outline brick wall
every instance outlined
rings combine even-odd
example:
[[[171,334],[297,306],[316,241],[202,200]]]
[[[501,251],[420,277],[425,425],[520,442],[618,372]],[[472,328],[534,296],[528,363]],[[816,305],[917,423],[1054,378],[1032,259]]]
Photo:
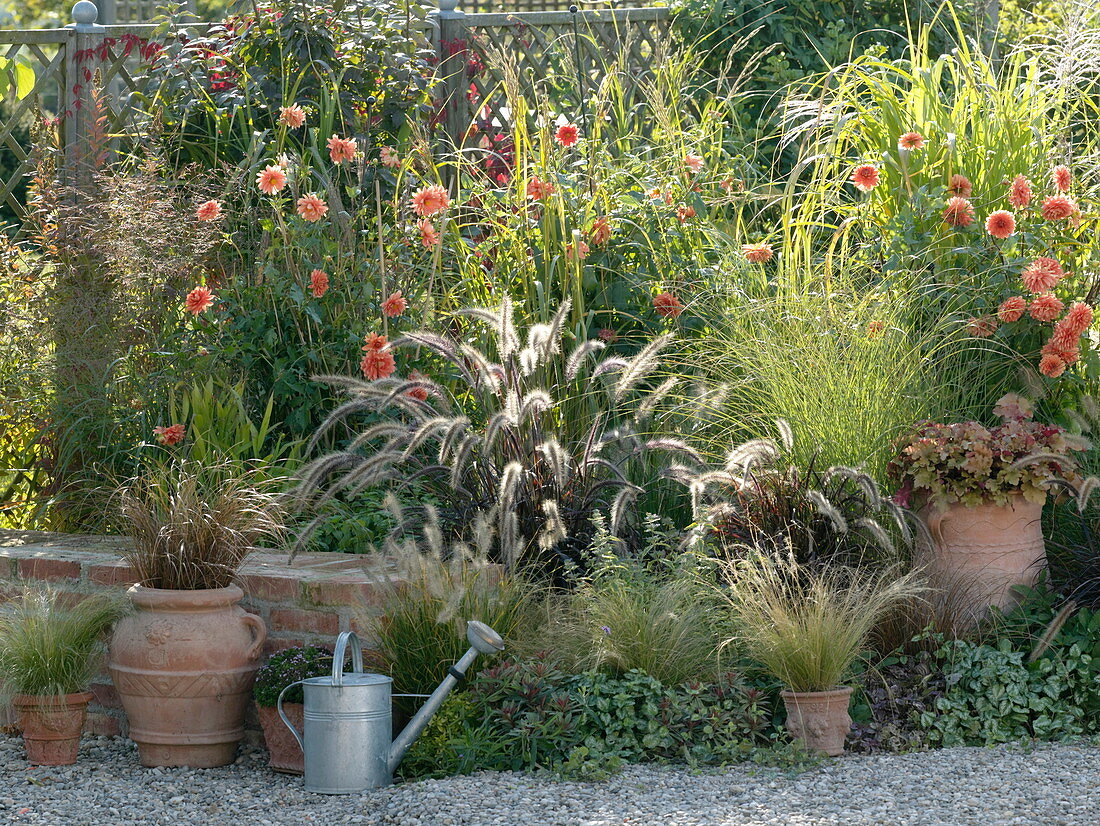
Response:
[[[276,650],[311,643],[331,644],[340,631],[355,630],[368,647],[371,641],[363,635],[363,617],[378,612],[380,582],[393,574],[372,557],[340,554],[302,554],[289,566],[283,554],[264,554],[253,555],[241,571],[240,584],[245,593],[244,609],[261,616],[268,628],[265,657]],[[0,531],[0,600],[16,592],[24,582],[47,582],[57,589],[77,595],[112,589],[123,590],[135,582],[130,568],[118,558],[122,542],[113,538],[18,531]],[[87,731],[97,734],[116,735],[126,733],[126,723],[119,699],[105,672],[91,686],[96,698],[89,708]],[[255,720],[250,713],[250,737],[255,737]]]

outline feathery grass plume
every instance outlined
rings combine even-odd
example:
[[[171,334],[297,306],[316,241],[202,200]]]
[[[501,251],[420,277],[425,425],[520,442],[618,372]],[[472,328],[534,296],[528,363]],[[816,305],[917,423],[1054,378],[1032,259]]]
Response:
[[[539,607],[545,592],[541,583],[504,572],[501,567],[490,562],[485,552],[495,543],[482,534],[493,531],[488,520],[481,520],[473,532],[474,548],[461,543],[447,544],[444,538],[445,527],[430,509],[423,523],[424,542],[386,541],[384,553],[393,566],[377,579],[381,595],[381,608],[362,606],[361,620],[376,643],[385,673],[393,678],[395,692],[429,694],[468,647],[464,629],[468,619],[484,622],[501,634],[509,648],[518,631],[531,631],[540,621]],[[396,704],[407,712],[413,710],[420,700],[399,699]],[[393,496],[389,507],[402,511]]]
[[[521,560],[532,563],[544,573],[559,576],[576,564],[591,534],[591,515],[616,503],[614,526],[626,536],[637,535],[632,513],[618,497],[623,490],[642,491],[650,480],[658,478],[669,455],[676,454],[688,464],[699,465],[701,455],[685,442],[653,431],[655,422],[672,402],[675,380],[664,382],[653,392],[650,383],[670,336],[659,336],[629,362],[610,356],[599,359],[603,343],[585,341],[563,348],[570,302],[563,302],[549,322],[529,330],[522,350],[511,304],[506,300],[498,311],[470,310],[464,315],[487,328],[488,345],[427,333],[411,333],[395,341],[394,348],[424,346],[464,378],[452,393],[439,384],[429,400],[406,404],[393,393],[401,385],[388,378],[371,383],[343,380],[331,382],[351,398],[325,420],[326,429],[339,424],[354,431],[358,415],[369,412],[376,416],[351,439],[355,447],[334,456],[320,456],[301,469],[297,497],[304,502],[323,502],[342,489],[359,487],[365,480],[392,485],[397,490],[415,480],[420,494],[438,503],[446,544],[468,537],[472,525],[491,526],[494,559],[511,567]],[[643,437],[638,419],[641,404],[650,423]],[[303,548],[309,529],[300,535],[296,548]],[[616,378],[600,378],[613,370],[623,372]],[[491,381],[474,381],[473,376],[492,377]]]
[[[35,696],[63,695],[86,691],[99,666],[99,657],[105,649],[103,637],[115,621],[126,612],[125,599],[100,594],[88,596],[74,603],[69,595],[41,586],[28,586],[0,610],[0,686],[5,694],[23,694]]]
[[[1028,656],[1027,662],[1032,663],[1039,659],[1050,646],[1057,635],[1068,620],[1077,610],[1079,606],[1074,600],[1069,600],[1058,612],[1048,625]]]
[[[729,609],[736,629],[726,643],[735,644],[793,692],[827,691],[841,686],[855,660],[863,652],[877,623],[898,603],[923,590],[915,574],[899,575],[896,568],[889,567],[872,572],[831,564],[812,569],[800,564],[791,553],[767,553],[753,549],[740,557],[722,564],[723,586],[718,591]]]
[[[790,451],[767,439],[756,439],[733,449],[720,469],[703,467],[699,473],[680,474],[679,480],[691,490],[696,527],[693,542],[709,544],[722,555],[741,552],[746,547],[781,548],[792,553],[800,564],[815,565],[840,562],[854,566],[872,562],[896,563],[900,550],[913,544],[913,532],[908,523],[920,524],[915,517],[882,496],[869,475],[856,469],[833,466],[821,471],[813,458],[807,463],[800,463],[791,434]]]
[[[201,465],[185,459],[169,465],[150,468],[146,473],[129,481],[119,492],[120,530],[130,539],[130,548],[122,554],[140,584],[147,587],[177,590],[217,589],[231,586],[245,558],[263,542],[280,543],[285,535],[285,503],[278,491],[281,480],[274,480],[257,471],[240,472],[235,466]],[[324,467],[347,467],[342,455]]]

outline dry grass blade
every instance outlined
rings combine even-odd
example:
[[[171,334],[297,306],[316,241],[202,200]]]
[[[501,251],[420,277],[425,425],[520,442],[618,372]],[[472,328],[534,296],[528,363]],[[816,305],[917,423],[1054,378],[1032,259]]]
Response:
[[[213,467],[182,461],[171,466],[154,468],[130,482],[118,493],[124,530],[131,540],[131,548],[123,555],[144,587],[180,590],[216,589],[230,586],[246,557],[263,541],[281,541],[285,531],[285,515],[282,497],[276,492],[276,484],[283,480],[266,480],[254,473],[237,474],[224,467]]]
[[[864,649],[875,626],[898,604],[922,590],[915,573],[900,576],[892,567],[871,573],[840,566],[829,566],[812,570],[800,564],[790,555],[753,552],[736,561],[723,564],[725,587],[720,591],[732,613],[737,631],[728,642],[737,644],[793,692],[826,691],[840,686],[853,663]]]

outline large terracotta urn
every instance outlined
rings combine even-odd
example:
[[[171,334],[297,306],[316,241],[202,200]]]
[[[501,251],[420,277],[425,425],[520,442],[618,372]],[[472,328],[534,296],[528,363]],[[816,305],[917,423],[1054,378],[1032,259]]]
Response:
[[[262,620],[238,605],[244,594],[239,587],[195,591],[155,589],[135,585],[128,591],[136,610],[117,624],[110,647],[109,670],[129,721],[130,736],[137,744],[143,766],[184,766],[203,768],[227,765],[234,760],[237,746],[244,733],[244,717],[267,631]]]
[[[77,761],[80,740],[86,714],[86,708],[93,696],[89,691],[58,696],[14,695],[11,700],[23,736],[28,762],[37,765],[71,765]]]
[[[1043,504],[1028,501],[1020,494],[1014,494],[1007,505],[986,504],[972,505],[953,504],[942,510],[929,506],[920,512],[930,534],[918,542],[918,560],[924,565],[934,586],[956,588],[965,593],[965,598],[978,616],[991,605],[1006,610],[1016,605],[1017,599],[1011,590],[1015,586],[1032,586],[1047,563],[1041,520]]]
[[[805,692],[782,691],[781,695],[787,711],[786,729],[793,739],[802,741],[806,748],[830,756],[838,756],[844,753],[844,743],[852,722],[849,712],[850,698],[853,690],[850,686],[827,691]]]

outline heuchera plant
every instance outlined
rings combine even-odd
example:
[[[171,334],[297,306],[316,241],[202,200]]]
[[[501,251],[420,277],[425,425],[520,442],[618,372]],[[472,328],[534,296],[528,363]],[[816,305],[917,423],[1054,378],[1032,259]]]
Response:
[[[905,507],[931,506],[942,509],[955,502],[970,506],[985,504],[1007,505],[1016,493],[1037,504],[1046,500],[1049,481],[1060,478],[1071,482],[1079,478],[1071,452],[1086,450],[1089,446],[1086,440],[1057,426],[1038,423],[1032,420],[1033,410],[1030,402],[1014,394],[1007,394],[997,401],[993,412],[1003,420],[999,426],[988,428],[976,421],[951,424],[922,422],[899,443],[899,454],[887,465],[891,479],[900,485],[895,499]],[[1035,457],[1034,461],[1020,462],[1029,457]]]

